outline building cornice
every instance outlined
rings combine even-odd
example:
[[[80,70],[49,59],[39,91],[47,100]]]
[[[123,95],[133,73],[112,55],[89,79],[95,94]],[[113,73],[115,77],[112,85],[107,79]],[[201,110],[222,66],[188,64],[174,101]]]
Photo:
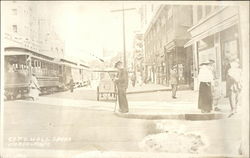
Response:
[[[151,21],[148,26],[145,32],[144,31],[144,35],[148,34],[149,30],[151,30],[152,26],[154,25],[162,11],[165,5],[161,4],[154,15],[152,19],[151,17]]]
[[[190,32],[196,28],[210,19],[217,15],[221,12],[227,7],[225,6],[223,6],[223,7],[214,12],[205,18],[201,20],[196,24],[187,30],[189,32]]]

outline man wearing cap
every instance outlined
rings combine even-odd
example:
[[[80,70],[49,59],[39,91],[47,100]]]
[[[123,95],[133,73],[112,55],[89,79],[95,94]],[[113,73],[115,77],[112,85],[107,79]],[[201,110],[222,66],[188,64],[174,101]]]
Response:
[[[120,61],[119,61],[115,64],[115,68],[119,69],[118,70],[117,78],[115,79],[115,83],[117,87],[118,91],[118,96],[119,108],[119,112],[123,113],[127,113],[129,111],[128,108],[128,103],[126,95],[126,91],[128,87],[128,72],[123,67],[123,63]]]
[[[176,99],[176,94],[178,82],[178,78],[177,67],[175,64],[175,67],[174,65],[170,71],[170,77],[169,84],[171,85],[172,91],[172,98],[175,99]]]

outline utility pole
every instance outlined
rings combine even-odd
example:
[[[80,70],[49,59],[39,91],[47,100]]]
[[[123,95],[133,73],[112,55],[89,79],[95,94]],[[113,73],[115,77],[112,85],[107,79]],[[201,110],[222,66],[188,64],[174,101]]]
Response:
[[[124,68],[128,67],[127,66],[126,59],[126,45],[125,30],[125,11],[134,10],[137,8],[128,8],[124,9],[124,3],[122,6],[122,9],[118,10],[111,10],[111,12],[122,12],[123,24],[123,58]]]

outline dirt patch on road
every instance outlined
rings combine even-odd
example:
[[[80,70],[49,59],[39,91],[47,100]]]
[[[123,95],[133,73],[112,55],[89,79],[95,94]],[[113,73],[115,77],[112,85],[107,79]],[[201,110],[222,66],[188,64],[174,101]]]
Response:
[[[196,134],[190,134],[179,133],[175,131],[173,132],[165,131],[167,132],[146,136],[139,145],[140,147],[143,151],[156,152],[160,152],[179,153],[187,153],[198,154],[201,149],[205,144],[201,138],[201,136]]]

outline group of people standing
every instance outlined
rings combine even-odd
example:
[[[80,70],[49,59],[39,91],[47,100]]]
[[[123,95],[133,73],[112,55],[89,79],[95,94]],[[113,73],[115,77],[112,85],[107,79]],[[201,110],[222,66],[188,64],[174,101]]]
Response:
[[[198,78],[200,84],[199,86],[198,107],[202,113],[208,113],[212,111],[212,110],[217,111],[221,110],[217,107],[220,96],[220,88],[218,91],[217,87],[219,84],[216,79],[216,75],[214,65],[215,62],[212,60],[206,61],[208,62],[203,62],[200,66]],[[241,70],[239,67],[239,60],[234,60],[230,62],[230,67],[227,72],[227,80],[228,94],[231,110],[232,113],[236,113],[239,105],[239,96],[242,88],[241,81]],[[124,69],[123,64],[120,60],[115,64],[115,68],[119,71],[114,81],[117,87],[118,93],[119,112],[124,113],[129,112],[128,103],[126,93],[128,86],[128,73],[126,69]],[[174,99],[176,98],[176,94],[178,83],[178,79],[177,66],[173,66],[170,71],[170,79],[169,83],[170,83],[172,90],[172,98]],[[30,97],[35,101],[39,95],[40,89],[36,76],[32,74],[30,85]],[[71,80],[70,88],[73,93],[73,88],[72,84],[73,80]]]
[[[201,111],[203,113],[208,113],[212,111],[212,110],[216,111],[220,111],[221,110],[217,107],[218,105],[218,101],[220,98],[220,92],[218,80],[216,78],[214,64],[215,63],[212,59],[207,62],[202,62],[204,63],[200,64],[200,68],[199,72],[198,79],[200,83],[199,88],[198,107]],[[241,89],[241,70],[239,67],[239,62],[238,60],[234,60],[230,62],[230,67],[227,72],[227,82],[226,80],[228,87],[228,95],[232,114],[237,112],[237,108],[239,105],[239,96]]]

